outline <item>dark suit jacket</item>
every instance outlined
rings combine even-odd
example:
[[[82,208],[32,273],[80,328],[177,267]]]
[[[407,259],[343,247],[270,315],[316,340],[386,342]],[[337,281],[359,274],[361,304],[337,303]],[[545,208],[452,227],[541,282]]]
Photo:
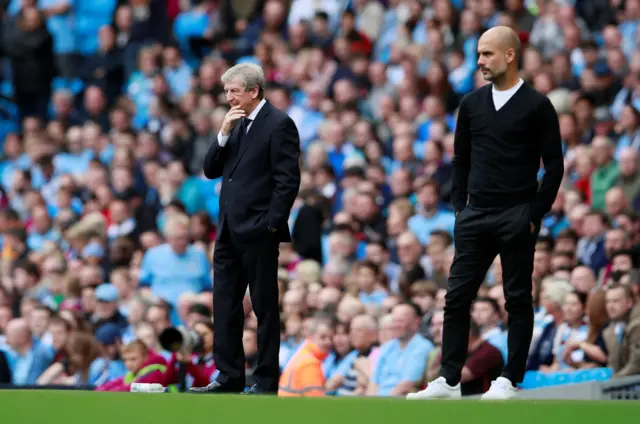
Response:
[[[241,149],[237,153],[235,148],[240,125],[236,124],[224,148],[220,147],[216,139],[211,145],[205,158],[203,167],[205,176],[210,179],[222,178],[220,197],[219,228],[222,229],[225,222],[231,234],[239,240],[248,241],[268,232],[270,226],[277,229],[276,234],[279,242],[291,242],[291,237],[287,220],[300,187],[300,144],[298,131],[292,119],[284,112],[277,109],[267,102],[259,112],[244,138]]]

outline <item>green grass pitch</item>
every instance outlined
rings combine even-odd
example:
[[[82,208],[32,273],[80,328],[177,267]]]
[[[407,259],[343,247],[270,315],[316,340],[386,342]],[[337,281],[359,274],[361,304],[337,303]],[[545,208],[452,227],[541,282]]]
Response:
[[[640,414],[640,402],[540,401],[481,402],[476,400],[448,401],[408,401],[400,399],[370,398],[339,398],[311,399],[246,396],[196,395],[130,393],[100,393],[67,391],[3,390],[0,394],[0,422],[10,424],[95,424],[166,423],[283,424],[287,423],[332,424],[344,423],[355,424],[428,424],[573,424],[611,424],[636,422]]]

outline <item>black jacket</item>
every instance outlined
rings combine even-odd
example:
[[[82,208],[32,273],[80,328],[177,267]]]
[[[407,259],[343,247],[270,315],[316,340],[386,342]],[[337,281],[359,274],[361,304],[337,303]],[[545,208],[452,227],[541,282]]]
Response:
[[[16,95],[29,94],[36,95],[40,94],[47,95],[50,91],[51,83],[55,74],[55,58],[53,52],[53,40],[45,25],[32,31],[24,31],[18,27],[18,21],[20,14],[6,19],[3,23],[3,35],[4,53],[9,57],[13,71],[13,82]]]
[[[8,361],[4,352],[0,350],[0,384],[11,384],[12,380],[11,372],[9,366]]]
[[[120,93],[124,82],[124,76],[123,55],[121,50],[116,47],[108,51],[98,51],[92,56],[85,59],[82,68],[81,77],[86,85],[95,85],[103,89],[107,97],[110,104],[114,101]]]
[[[211,145],[205,158],[203,167],[205,176],[210,179],[222,178],[219,214],[219,229],[226,223],[231,235],[242,241],[248,241],[269,231],[269,227],[275,228],[279,242],[291,242],[291,237],[288,224],[289,215],[300,186],[300,143],[298,131],[292,119],[284,112],[279,110],[266,102],[251,125],[242,142],[242,148],[237,152],[235,148],[240,125],[236,124],[224,148],[220,147],[216,139]]]

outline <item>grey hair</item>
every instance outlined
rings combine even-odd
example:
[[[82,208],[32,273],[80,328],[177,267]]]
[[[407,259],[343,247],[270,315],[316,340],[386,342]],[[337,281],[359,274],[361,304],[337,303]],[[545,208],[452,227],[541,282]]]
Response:
[[[324,269],[326,271],[343,276],[349,273],[349,267],[347,263],[341,260],[335,259],[328,262]]]
[[[258,65],[250,63],[244,63],[233,66],[222,75],[221,80],[223,84],[239,79],[242,81],[245,91],[249,91],[258,86],[258,98],[263,98],[264,96],[265,78],[263,69]]]
[[[547,298],[549,302],[555,303],[557,305],[561,307],[564,305],[566,295],[573,291],[573,287],[567,280],[554,277],[547,277],[542,282],[544,286],[543,292],[543,296]]]
[[[74,95],[72,91],[68,89],[64,88],[58,90],[56,90],[54,94],[54,97],[61,97],[65,99],[69,100],[73,99]]]
[[[308,331],[309,334],[314,334],[319,331],[322,326],[325,326],[329,328],[333,331],[335,327],[335,321],[331,316],[326,313],[322,312],[318,312],[311,317],[311,321],[309,322]]]
[[[378,322],[375,317],[369,314],[361,314],[356,316],[352,319],[351,323],[352,327],[356,322],[360,323],[365,328],[372,331],[378,331]]]

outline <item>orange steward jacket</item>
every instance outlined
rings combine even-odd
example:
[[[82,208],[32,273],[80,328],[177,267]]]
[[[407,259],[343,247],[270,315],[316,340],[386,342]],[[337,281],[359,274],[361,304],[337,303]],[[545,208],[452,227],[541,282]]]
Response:
[[[279,385],[278,396],[287,397],[300,397],[325,396],[325,378],[322,369],[322,363],[329,353],[324,353],[314,344],[307,340],[294,355],[286,366],[280,378]]]

